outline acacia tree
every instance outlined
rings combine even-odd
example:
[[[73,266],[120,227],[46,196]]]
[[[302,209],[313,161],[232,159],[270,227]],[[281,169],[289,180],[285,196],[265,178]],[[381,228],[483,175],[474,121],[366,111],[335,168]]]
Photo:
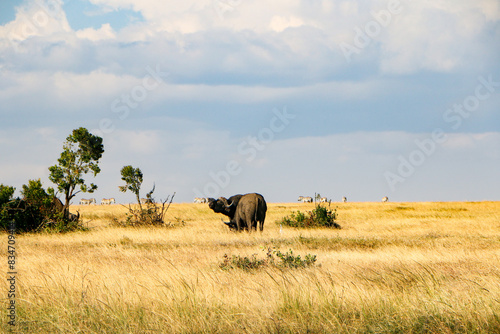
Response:
[[[124,186],[119,186],[119,190],[122,192],[126,192],[128,190],[135,194],[137,201],[142,212],[142,207],[140,199],[140,190],[143,180],[143,173],[139,168],[135,168],[130,165],[127,166],[124,166],[121,170],[122,179],[127,184]]]
[[[80,192],[86,192],[93,193],[98,187],[94,184],[86,185],[82,175],[92,172],[95,177],[100,171],[98,163],[104,151],[101,137],[93,135],[85,128],[81,127],[72,131],[72,134],[67,137],[63,145],[63,151],[56,165],[49,167],[50,174],[49,178],[53,183],[57,185],[59,191],[65,194],[65,201],[64,210],[66,218],[69,212],[69,205],[72,198]]]

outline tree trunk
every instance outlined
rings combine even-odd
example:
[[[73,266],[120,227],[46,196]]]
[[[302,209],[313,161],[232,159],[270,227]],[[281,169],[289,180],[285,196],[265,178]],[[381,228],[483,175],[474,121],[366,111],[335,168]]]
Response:
[[[139,193],[137,193],[136,196],[140,209],[141,213],[142,211],[142,206],[140,198]]]
[[[71,193],[72,193],[72,189],[67,189],[65,196],[65,203],[63,211],[64,213],[64,218],[65,220],[69,220],[69,211],[70,201],[72,197],[73,197]]]

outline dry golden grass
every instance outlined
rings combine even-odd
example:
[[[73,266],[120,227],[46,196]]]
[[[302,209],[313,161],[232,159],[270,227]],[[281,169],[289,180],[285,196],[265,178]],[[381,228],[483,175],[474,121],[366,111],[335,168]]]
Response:
[[[166,215],[176,228],[120,228],[112,224],[114,217],[123,218],[126,211],[121,205],[72,207],[72,212],[79,210],[90,231],[65,234],[30,234],[17,236],[17,325],[12,329],[7,323],[6,306],[1,309],[1,330],[24,333],[386,333],[500,333],[500,202],[462,202],[458,203],[337,203],[341,230],[317,229],[310,230],[283,228],[283,234],[274,222],[293,211],[313,209],[313,204],[269,204],[264,233],[234,233],[221,223],[220,216],[201,204],[173,204]],[[286,269],[270,266],[253,271],[219,269],[224,254],[264,258],[268,246],[302,255],[317,254],[317,265],[304,269]],[[7,234],[0,236],[5,262]],[[2,291],[7,291],[7,281],[0,283]]]

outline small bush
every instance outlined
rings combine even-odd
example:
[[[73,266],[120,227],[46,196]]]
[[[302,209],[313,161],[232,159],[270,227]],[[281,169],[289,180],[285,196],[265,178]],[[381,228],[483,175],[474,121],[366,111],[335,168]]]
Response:
[[[274,251],[274,254],[282,261],[280,265],[284,267],[295,268],[302,268],[310,266],[314,264],[317,260],[316,255],[307,254],[305,258],[306,259],[302,259],[300,255],[294,256],[292,251],[290,248],[289,252],[283,253],[279,251]]]
[[[257,259],[257,255],[255,254],[250,257],[242,257],[238,255],[232,255],[230,259],[227,254],[224,254],[223,261],[219,266],[221,269],[225,270],[236,269],[234,268],[241,269],[247,271],[254,270],[266,265],[266,261],[264,260]]]
[[[164,217],[175,195],[175,191],[171,198],[169,196],[165,201],[161,201],[161,206],[157,205],[153,195],[155,189],[154,185],[151,191],[147,193],[145,201],[143,202],[140,197],[140,190],[143,180],[143,174],[141,170],[128,165],[123,167],[121,171],[122,179],[126,184],[118,187],[121,192],[130,191],[135,194],[137,200],[138,208],[135,208],[129,205],[128,208],[129,211],[126,215],[126,222],[121,222],[117,221],[118,225],[123,226],[159,225],[169,225],[164,222]],[[170,198],[170,202],[165,206],[169,199]],[[145,203],[145,207],[141,205]]]
[[[65,233],[77,231],[88,231],[89,229],[81,224],[81,222],[77,220],[70,220],[64,217],[63,213],[59,213],[59,218],[51,221],[46,221],[43,225],[39,227],[38,231],[50,233]]]
[[[277,221],[277,224],[281,224],[287,226],[301,228],[311,228],[322,227],[335,228],[339,229],[342,227],[334,221],[338,218],[337,217],[336,209],[332,210],[321,205],[317,204],[315,208],[311,211],[309,211],[307,215],[299,211],[290,213],[292,214],[283,218],[279,221]]]
[[[239,269],[247,271],[255,270],[263,267],[270,266],[284,268],[303,268],[314,265],[317,259],[315,255],[307,254],[303,260],[300,255],[295,256],[290,248],[289,252],[282,253],[281,251],[268,248],[265,259],[258,259],[256,254],[254,254],[250,257],[242,257],[238,255],[233,255],[230,257],[226,254],[224,254],[223,260],[218,267],[224,270]]]
[[[129,212],[126,215],[126,221],[117,221],[118,225],[123,226],[159,226],[172,225],[165,222],[164,219],[166,213],[175,195],[175,192],[171,197],[169,196],[167,200],[163,201],[159,204],[157,204],[153,197],[150,197],[143,207],[142,204],[139,208],[135,208],[129,205],[128,208]]]
[[[283,217],[281,221],[278,222],[278,224],[282,224],[286,226],[295,227],[305,227],[306,222],[306,218],[305,214],[299,211],[295,212],[291,212],[290,216]]]

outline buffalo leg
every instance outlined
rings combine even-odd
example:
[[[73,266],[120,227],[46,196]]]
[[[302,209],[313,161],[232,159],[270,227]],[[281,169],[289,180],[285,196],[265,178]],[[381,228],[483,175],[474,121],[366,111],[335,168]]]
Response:
[[[242,223],[241,219],[237,219],[236,221],[237,227],[237,231],[242,231],[244,227]]]

